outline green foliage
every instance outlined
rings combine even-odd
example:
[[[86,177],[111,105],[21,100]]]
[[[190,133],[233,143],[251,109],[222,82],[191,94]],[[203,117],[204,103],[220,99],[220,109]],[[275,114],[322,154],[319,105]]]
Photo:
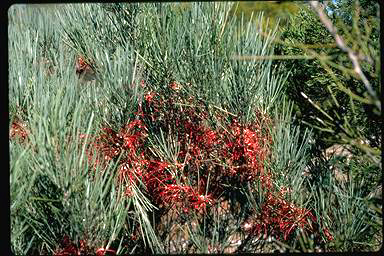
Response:
[[[307,202],[314,208],[318,218],[324,218],[324,227],[329,228],[336,240],[326,246],[327,250],[370,250],[377,248],[377,235],[382,223],[368,224],[364,216],[378,216],[373,209],[377,207],[381,208],[381,204],[366,201],[377,188],[382,178],[379,146],[381,142],[378,99],[368,93],[366,85],[362,79],[354,74],[350,56],[344,53],[335,42],[335,38],[329,32],[313,10],[303,4],[297,16],[291,16],[291,25],[284,28],[275,53],[280,54],[296,55],[301,54],[312,56],[313,59],[279,61],[293,75],[287,79],[287,94],[294,102],[294,110],[297,115],[297,121],[315,127],[313,131],[315,144],[317,149],[307,167],[310,173],[308,195],[312,195]],[[349,1],[330,4],[332,21],[348,47],[362,57],[359,61],[362,69],[374,91],[380,96],[379,75],[381,69],[377,66],[380,62],[378,53],[379,47],[377,39],[378,33],[377,6],[368,8],[366,2],[361,3],[366,9],[359,7],[358,3]],[[324,150],[335,143],[349,145],[351,160],[336,156],[330,159],[324,159],[323,156],[329,154]],[[335,170],[348,178],[348,184],[340,184]]]
[[[16,141],[10,141],[11,153],[11,215],[12,251],[17,254],[52,254],[59,246],[65,235],[78,239],[86,239],[90,246],[109,244],[119,236],[127,214],[124,206],[126,199],[121,195],[122,191],[115,187],[114,182],[117,173],[111,171],[117,168],[112,165],[103,172],[97,169],[94,176],[89,173],[89,166],[84,151],[78,139],[81,134],[91,133],[95,125],[92,121],[95,115],[89,98],[82,94],[74,70],[73,58],[68,53],[68,49],[59,39],[58,31],[52,28],[58,23],[52,23],[52,17],[42,14],[44,10],[18,6],[14,6],[9,10],[11,19],[9,37],[12,43],[10,49],[10,84],[11,120],[20,120],[27,125],[28,139],[21,145]],[[47,58],[50,66],[40,62],[42,58]],[[46,46],[49,41],[52,45],[47,50]],[[25,58],[20,58],[20,53],[24,53]]]
[[[149,27],[139,41],[143,43],[139,48],[139,52],[145,59],[145,70],[152,70],[148,78],[151,88],[155,91],[170,90],[166,87],[173,80],[185,85],[183,90],[210,105],[224,109],[247,120],[253,119],[253,111],[264,94],[276,92],[264,92],[261,84],[272,83],[272,88],[276,84],[280,84],[281,77],[270,76],[271,68],[271,61],[266,61],[241,63],[237,60],[233,60],[231,55],[254,54],[269,55],[268,48],[261,45],[268,45],[273,35],[265,39],[256,34],[256,27],[243,24],[241,31],[247,31],[242,34],[235,32],[236,19],[229,16],[228,5],[195,4],[191,9],[180,11],[174,10],[172,5],[163,5],[150,9]],[[215,14],[219,14],[218,19],[214,22],[210,18]],[[268,99],[273,100],[271,95],[264,104],[273,104]],[[250,76],[240,76],[246,71]],[[261,68],[262,64],[269,68]]]
[[[299,9],[298,3],[287,1],[243,1],[238,3],[232,7],[232,11],[235,15],[239,16],[244,15],[249,20],[253,13],[263,12],[265,18],[263,20],[263,27],[271,28],[275,28],[278,23],[280,28],[289,25],[289,19],[291,15],[296,15]]]
[[[285,68],[291,72],[291,75],[287,82],[287,95],[295,102],[294,111],[298,119],[309,121],[313,119],[317,116],[321,116],[321,112],[311,106],[309,102],[303,100],[301,92],[304,92],[308,97],[316,99],[316,102],[323,105],[328,97],[328,91],[324,88],[332,81],[327,74],[318,72],[320,68],[320,64],[316,59],[312,60],[304,60],[299,59],[281,62]],[[281,40],[292,45],[289,47],[282,45],[278,45],[276,51],[278,54],[293,55],[302,54],[303,50],[293,45],[297,44],[317,44],[321,51],[332,54],[333,49],[328,49],[321,45],[333,43],[333,39],[311,11],[303,7],[297,15],[291,17],[291,25],[285,29],[281,36]]]
[[[276,121],[277,125],[272,132],[274,141],[272,154],[271,169],[278,175],[275,181],[278,185],[280,187],[292,188],[291,196],[294,201],[306,200],[308,199],[304,194],[305,189],[304,187],[305,177],[302,175],[308,163],[309,156],[309,152],[311,148],[309,141],[312,135],[310,131],[306,129],[302,132],[299,126],[295,126],[291,124],[292,116],[293,103],[283,99],[282,102],[282,111],[279,109],[275,114]],[[300,202],[302,205],[303,201]]]
[[[281,43],[275,51],[279,54],[287,54],[291,55],[302,53],[313,56],[314,60],[294,60],[284,61],[285,70],[289,71],[293,74],[288,81],[288,87],[287,92],[289,96],[295,103],[295,110],[299,120],[318,128],[315,132],[318,139],[318,145],[323,149],[335,142],[354,144],[352,140],[360,140],[367,141],[371,149],[359,147],[368,154],[379,154],[375,149],[380,143],[380,131],[379,110],[375,106],[377,99],[370,98],[364,85],[353,73],[349,57],[338,48],[333,38],[316,16],[308,7],[303,5],[298,15],[291,18],[291,25],[285,28],[281,37]],[[337,27],[341,27],[340,33],[348,45],[362,56],[366,56],[369,60],[361,61],[362,70],[367,76],[372,87],[378,94],[380,93],[378,75],[380,71],[375,65],[380,62],[378,58],[378,41],[373,29],[367,25],[366,20],[362,20],[357,16],[351,16],[354,23],[361,22],[366,25],[364,30],[360,30],[355,26],[348,30],[339,23],[335,23]],[[374,156],[371,160],[378,164],[378,160]],[[375,17],[370,17],[370,20],[375,20]],[[373,28],[375,23],[370,22]]]
[[[57,7],[15,5],[9,9],[9,75],[10,129],[16,134],[15,123],[23,126],[28,137],[24,140],[10,139],[11,246],[14,254],[54,254],[67,247],[64,239],[68,236],[83,253],[94,254],[98,248],[112,248],[117,254],[132,253],[167,253],[174,252],[193,253],[228,252],[235,236],[242,239],[236,251],[259,252],[266,242],[243,230],[244,222],[258,215],[267,201],[263,180],[227,186],[223,196],[229,205],[224,215],[222,201],[215,202],[204,215],[177,213],[177,220],[163,220],[173,211],[153,201],[142,179],[135,175],[129,195],[120,175],[120,160],[126,152],[117,155],[109,162],[100,161],[92,143],[110,127],[112,136],[131,120],[138,120],[152,92],[158,102],[174,101],[180,105],[163,105],[161,120],[170,120],[175,109],[186,116],[191,109],[208,115],[207,127],[227,129],[229,121],[236,120],[245,125],[255,123],[272,136],[269,158],[264,162],[264,169],[273,173],[272,191],[279,193],[284,187],[291,190],[285,198],[300,208],[310,209],[320,221],[318,231],[304,243],[298,244],[299,229],[290,235],[284,246],[293,251],[316,245],[328,250],[362,250],[374,246],[374,236],[382,225],[378,218],[380,211],[366,205],[379,205],[369,196],[379,181],[376,162],[365,162],[361,151],[351,162],[331,160],[327,162],[312,156],[310,140],[329,133],[314,133],[294,123],[295,119],[310,121],[314,118],[325,118],[323,112],[338,115],[346,130],[362,129],[349,137],[357,138],[378,135],[377,124],[371,125],[372,117],[364,114],[361,108],[372,106],[336,90],[336,82],[325,72],[320,72],[323,62],[313,59],[277,63],[268,57],[275,53],[288,55],[309,54],[304,48],[293,47],[295,43],[318,44],[319,55],[329,55],[342,66],[348,59],[336,48],[323,45],[333,43],[333,39],[310,11],[303,7],[284,29],[282,35],[278,34],[279,27],[264,25],[265,17],[260,13],[232,15],[237,5],[230,3],[158,3],[134,4],[121,3],[117,4],[68,4]],[[164,127],[149,126],[147,147],[153,158],[176,163],[182,145],[177,143],[179,135],[168,122]],[[364,89],[353,75],[335,70],[336,77],[362,97]],[[177,225],[188,235],[187,247],[171,248],[172,237],[166,235]],[[96,75],[88,81],[75,76],[76,59],[81,56]],[[335,164],[356,181],[341,184],[331,175],[329,166]],[[296,13],[297,4],[273,3],[266,14],[288,9]],[[313,105],[299,98],[302,92],[315,99],[322,109],[304,113]],[[197,175],[207,175],[206,191],[215,186],[210,172],[199,166]],[[377,46],[375,41],[364,46],[364,54],[376,54]],[[374,75],[368,78],[376,89],[377,70],[368,65],[363,67]],[[329,244],[324,227],[338,238]],[[354,111],[342,117],[341,109],[347,105]],[[278,38],[291,45],[273,48]],[[257,10],[265,9],[265,3],[252,3]],[[228,120],[218,119],[216,113],[226,116]],[[247,60],[247,56],[267,57]],[[277,236],[273,243],[283,245]],[[379,142],[371,138],[372,148]],[[292,104],[284,92],[297,103]],[[158,220],[164,228],[158,231]],[[301,175],[310,169],[310,176]]]
[[[375,241],[375,237],[380,231],[380,226],[369,224],[371,218],[377,219],[378,217],[372,208],[367,206],[366,197],[363,193],[363,189],[364,184],[352,179],[342,184],[341,184],[330,175],[324,178],[329,179],[329,185],[325,185],[316,184],[316,192],[311,202],[315,204],[317,216],[322,219],[325,227],[329,228],[335,239],[330,243],[325,245],[328,250],[347,251],[376,250],[380,245],[381,241]],[[325,219],[323,216],[327,216]]]

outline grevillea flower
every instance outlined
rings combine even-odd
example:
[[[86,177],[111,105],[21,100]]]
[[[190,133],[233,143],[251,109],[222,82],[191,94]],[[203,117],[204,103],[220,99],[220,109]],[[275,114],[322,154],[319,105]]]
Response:
[[[324,227],[323,230],[324,235],[325,235],[329,242],[330,241],[334,240],[334,239],[332,235],[327,228]]]
[[[212,205],[213,201],[210,195],[205,196],[203,195],[198,195],[196,201],[192,201],[192,205],[193,205],[195,209],[200,209],[198,208],[205,210],[206,206],[208,205]]]
[[[145,95],[145,100],[149,103],[150,103],[156,94],[153,92],[147,92]]]
[[[76,65],[76,74],[80,75],[79,76],[79,77],[83,77],[85,80],[86,81],[90,81],[95,79],[95,72],[91,66],[90,63],[91,62],[87,60],[82,56],[78,56],[80,57],[77,57],[75,65]]]
[[[89,254],[90,250],[87,246],[85,240],[80,240],[79,242],[79,246],[77,246],[71,241],[70,240],[69,236],[65,235],[63,238],[63,240],[61,242],[61,249],[56,249],[53,255],[56,256],[61,256],[80,255],[85,255]]]
[[[17,138],[21,140],[22,142],[26,140],[28,136],[28,132],[26,126],[26,124],[20,121],[13,121],[11,125],[10,131],[10,135],[9,133],[11,139],[15,139]]]
[[[143,107],[136,114],[136,119],[129,122],[117,133],[107,127],[98,139],[96,144],[101,154],[108,160],[115,159],[121,155],[119,165],[119,182],[125,186],[126,196],[133,196],[132,186],[140,180],[145,186],[146,191],[153,201],[159,206],[167,206],[180,207],[185,214],[191,211],[205,212],[219,199],[225,190],[233,185],[240,186],[245,182],[260,182],[264,199],[260,212],[256,213],[247,228],[247,232],[259,235],[273,233],[287,240],[299,227],[308,231],[312,230],[311,222],[317,221],[307,209],[299,208],[285,199],[284,194],[289,192],[288,188],[276,193],[270,170],[264,168],[264,162],[268,160],[270,153],[271,136],[263,124],[257,123],[244,124],[234,119],[230,122],[228,117],[223,114],[215,114],[225,128],[213,128],[208,125],[208,113],[204,111],[204,105],[191,97],[187,99],[167,97],[153,92],[148,92],[144,97]],[[164,134],[171,133],[177,135],[178,152],[172,162],[168,162],[152,152],[147,146],[148,131],[147,127],[151,127],[151,132],[155,133],[161,129]],[[178,90],[178,84],[170,84],[171,89]],[[209,176],[209,187],[207,182]]]
[[[304,230],[311,232],[313,231],[313,226],[311,225],[311,221],[316,223],[316,219],[309,210],[297,207],[293,204],[288,202],[280,196],[277,196],[268,191],[266,197],[261,209],[261,212],[258,216],[256,220],[259,226],[256,225],[253,230],[258,236],[264,227],[264,234],[267,234],[268,230],[272,233],[276,235],[281,234],[284,240],[288,240],[289,236],[298,228],[306,229]]]
[[[175,82],[171,82],[170,84],[170,88],[173,90],[177,91],[181,89],[181,85],[178,83],[174,81]]]
[[[98,250],[97,248],[96,255],[97,256],[113,255],[116,255],[116,251],[111,249],[99,248]]]

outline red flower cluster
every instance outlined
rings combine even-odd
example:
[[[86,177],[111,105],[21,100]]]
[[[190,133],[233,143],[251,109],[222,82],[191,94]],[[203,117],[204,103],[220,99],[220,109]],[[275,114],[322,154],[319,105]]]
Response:
[[[323,230],[323,232],[328,241],[332,241],[334,239],[332,235],[327,228],[324,227]]]
[[[255,213],[254,224],[251,229],[254,234],[266,233],[272,233],[287,240],[298,227],[313,232],[312,223],[316,223],[316,218],[308,210],[296,207],[284,199],[283,190],[280,194],[274,192],[271,173],[264,166],[270,155],[270,147],[272,140],[267,126],[271,124],[268,117],[263,117],[265,124],[256,123],[246,124],[241,123],[222,112],[214,112],[215,120],[221,120],[220,128],[208,127],[209,119],[203,103],[191,97],[186,97],[176,84],[171,83],[171,95],[167,97],[159,93],[149,92],[145,94],[143,103],[136,116],[138,118],[127,123],[120,131],[116,132],[109,128],[103,129],[103,133],[99,135],[89,149],[96,148],[98,152],[98,157],[104,161],[117,160],[119,156],[119,184],[126,186],[126,196],[133,196],[132,185],[141,181],[153,201],[160,207],[166,205],[181,206],[184,212],[194,211],[205,212],[207,207],[217,202],[225,189],[234,185],[240,186],[246,181],[260,181],[266,199],[262,205],[260,213]],[[149,129],[153,134],[161,130],[165,134],[176,134],[179,149],[172,163],[156,155],[148,147],[147,139]],[[91,158],[91,150],[87,150]]]
[[[10,132],[10,138],[13,139],[18,139],[22,142],[24,142],[28,137],[28,132],[26,126],[26,124],[20,121],[13,121],[11,125]]]
[[[115,131],[109,127],[103,128],[99,135],[90,139],[86,152],[90,161],[95,157],[94,167],[104,168],[110,160],[119,160],[118,184],[125,187],[127,196],[134,196],[132,186],[141,182],[153,201],[158,206],[174,206],[181,207],[185,213],[192,211],[206,214],[212,204],[219,202],[224,191],[235,185],[240,186],[245,182],[260,181],[265,199],[259,211],[246,221],[252,223],[244,231],[259,235],[272,234],[287,240],[298,227],[309,232],[314,232],[314,225],[317,221],[309,210],[297,207],[283,198],[286,191],[274,192],[271,173],[264,168],[264,162],[269,160],[272,141],[268,128],[271,124],[268,116],[263,116],[264,124],[258,123],[243,124],[224,112],[212,111],[215,120],[219,120],[222,124],[214,128],[209,126],[209,116],[205,105],[192,97],[186,97],[180,84],[174,82],[169,85],[172,95],[166,97],[164,93],[147,92],[144,96],[143,103],[139,108],[136,117],[119,130]],[[155,155],[148,146],[149,129],[153,134],[161,130],[165,134],[176,135],[179,148],[173,162]],[[79,247],[70,242],[66,235],[61,246],[62,250],[57,250],[55,255],[79,255],[90,250],[81,239]],[[23,123],[15,121],[11,125],[10,138],[20,137],[24,141],[29,135]],[[115,251],[99,248],[95,254],[102,255]],[[327,228],[322,228],[323,233],[329,241],[333,239]],[[80,139],[84,139],[87,135],[81,135]]]
[[[87,246],[85,240],[80,240],[79,244],[77,245],[71,241],[67,235],[65,235],[61,243],[61,248],[63,249],[58,249],[54,252],[53,256],[62,256],[83,255],[88,255],[92,254],[98,256],[112,255],[116,255],[116,251],[112,249],[106,249],[102,247],[96,250],[96,254],[92,253],[91,249]]]
[[[79,255],[86,255],[90,253],[91,252],[89,248],[87,246],[85,241],[84,240],[80,240],[79,245],[75,245],[70,239],[67,235],[65,235],[61,243],[61,248],[63,249],[58,249],[54,252],[54,256],[60,256]]]
[[[279,236],[283,236],[283,240],[287,240],[289,237],[298,227],[309,232],[313,232],[314,228],[313,224],[317,221],[310,211],[305,209],[296,207],[295,205],[286,201],[283,197],[282,193],[275,195],[268,191],[265,196],[265,200],[261,207],[261,211],[254,220],[255,224],[253,225],[252,232],[257,235],[261,233],[265,234],[271,234]]]
[[[184,212],[188,212],[190,208],[200,211],[199,210],[205,211],[207,205],[212,205],[213,201],[210,195],[205,196],[198,193],[193,187],[184,185],[179,185],[171,184],[169,185],[165,185],[159,195],[160,198],[165,202],[172,202],[175,204],[181,202],[183,206]]]
[[[88,60],[86,60],[86,58],[82,56],[78,56],[76,59],[75,65],[76,69],[76,74],[81,75],[88,75],[88,76],[90,79],[95,72],[90,64],[90,61]],[[90,80],[92,80],[91,78]]]
[[[142,147],[146,136],[145,127],[140,120],[134,120],[121,129],[118,133],[108,127],[102,129],[102,133],[91,141],[87,148],[87,153],[89,161],[91,162],[94,156],[94,149],[97,153],[94,167],[99,166],[105,167],[107,162],[118,157],[121,153],[123,155],[120,161],[120,170],[121,178],[124,178],[127,168],[132,168],[132,166],[138,167],[142,164],[143,158],[143,154],[137,154],[138,150]],[[82,135],[80,139],[84,139],[88,135]]]

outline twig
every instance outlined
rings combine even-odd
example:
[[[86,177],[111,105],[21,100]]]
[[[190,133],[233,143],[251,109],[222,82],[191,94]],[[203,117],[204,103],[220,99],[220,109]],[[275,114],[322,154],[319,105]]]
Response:
[[[231,59],[238,60],[269,60],[288,59],[314,59],[315,57],[315,56],[297,55],[280,55],[262,56],[255,56],[257,55],[250,56],[242,55],[244,56],[235,55],[231,57],[233,58]]]
[[[369,94],[373,97],[375,105],[378,107],[379,111],[381,111],[381,104],[377,97],[375,92],[370,84],[368,80],[362,71],[359,62],[359,58],[357,54],[350,48],[346,45],[342,37],[337,33],[337,29],[334,26],[331,21],[325,13],[322,7],[318,1],[310,1],[311,6],[317,13],[320,19],[323,24],[332,35],[335,39],[336,43],[341,50],[347,53],[349,58],[353,65],[355,73],[360,77],[363,83]]]

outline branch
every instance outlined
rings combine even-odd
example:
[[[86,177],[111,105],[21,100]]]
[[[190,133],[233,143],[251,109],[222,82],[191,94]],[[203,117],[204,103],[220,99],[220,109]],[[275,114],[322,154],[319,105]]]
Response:
[[[312,59],[316,58],[315,56],[297,55],[277,55],[263,56],[259,56],[255,55],[249,56],[244,55],[242,56],[238,55],[234,55],[233,57],[232,55],[232,59],[237,60],[251,60],[249,61],[258,60],[278,60],[297,59]]]
[[[359,56],[350,48],[346,45],[342,37],[337,33],[337,29],[334,26],[331,21],[328,17],[324,12],[324,10],[318,1],[310,1],[311,6],[317,13],[320,19],[323,24],[332,35],[335,39],[336,43],[341,50],[347,53],[353,65],[354,71],[361,79],[364,85],[368,92],[374,100],[374,104],[378,107],[379,111],[381,111],[381,104],[377,97],[377,96],[370,83],[362,71],[359,62]]]

